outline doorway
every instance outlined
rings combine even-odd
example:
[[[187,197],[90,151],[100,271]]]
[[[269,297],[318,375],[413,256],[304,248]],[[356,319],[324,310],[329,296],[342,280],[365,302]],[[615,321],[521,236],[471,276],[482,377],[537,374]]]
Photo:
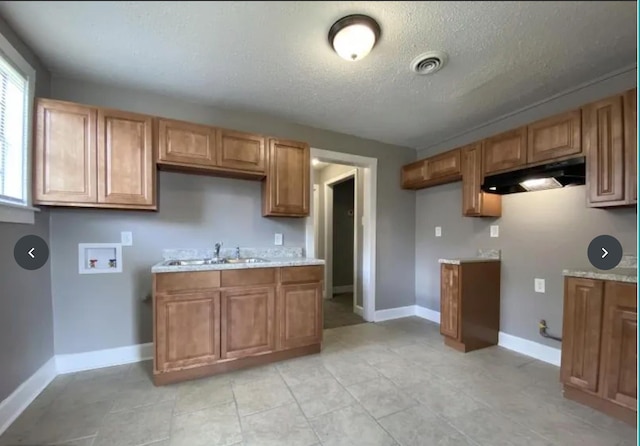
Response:
[[[324,299],[325,316],[325,328],[329,328],[374,320],[375,306],[375,215],[376,159],[316,149],[312,149],[312,201],[311,212],[306,224],[306,245],[307,255],[325,259]]]

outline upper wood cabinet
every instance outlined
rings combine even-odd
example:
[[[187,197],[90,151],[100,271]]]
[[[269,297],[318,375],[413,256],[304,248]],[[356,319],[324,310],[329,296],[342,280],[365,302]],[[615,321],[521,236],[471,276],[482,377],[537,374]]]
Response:
[[[428,160],[421,160],[402,167],[401,176],[401,186],[405,189],[417,189],[422,187],[426,184],[427,176],[427,168]]]
[[[471,217],[501,217],[501,196],[496,194],[490,194],[481,191],[482,178],[481,159],[481,142],[460,148],[461,158],[462,180],[462,197],[463,215]]]
[[[626,92],[624,96],[624,117],[625,145],[626,167],[627,197],[626,201],[630,204],[637,204],[637,110],[637,88]]]
[[[525,165],[527,161],[527,127],[521,127],[521,128],[503,133],[483,140],[483,171],[485,175],[516,169]]]
[[[577,278],[566,278],[565,283],[565,289],[563,319],[563,337],[561,380],[565,383],[594,393],[598,391],[602,325],[603,293],[603,281]]]
[[[65,204],[84,203],[88,205],[97,203],[96,127],[97,123],[97,111],[93,108],[71,103],[38,98],[36,106],[36,120],[34,170],[34,184],[33,191],[35,204]]]
[[[427,165],[427,180],[429,184],[439,184],[459,180],[461,173],[461,156],[459,148],[429,158]]]
[[[545,119],[532,124],[527,127],[528,142],[527,147],[527,164],[533,164],[555,160],[559,160],[578,156],[582,153],[581,130],[581,110],[574,110]]]
[[[269,169],[263,185],[263,216],[279,216],[302,217],[309,215],[310,178],[310,150],[308,144],[300,142],[276,139],[269,139]]]
[[[153,119],[149,116],[114,110],[98,109],[98,145],[97,149],[98,167],[98,202],[107,204],[155,208],[155,168],[152,139],[153,135]]]
[[[212,127],[185,122],[165,119],[159,119],[158,124],[158,163],[173,163],[181,165],[193,165],[207,167],[213,167],[216,163],[216,129]]]
[[[266,170],[266,157],[265,138],[259,135],[244,133],[223,129],[219,129],[218,136],[217,165],[223,168],[238,170],[257,172],[264,174]]]
[[[37,100],[34,170],[34,202],[38,204],[51,205],[137,209],[156,209],[155,170],[153,151],[153,118],[143,115],[78,105],[66,102],[43,99]]]

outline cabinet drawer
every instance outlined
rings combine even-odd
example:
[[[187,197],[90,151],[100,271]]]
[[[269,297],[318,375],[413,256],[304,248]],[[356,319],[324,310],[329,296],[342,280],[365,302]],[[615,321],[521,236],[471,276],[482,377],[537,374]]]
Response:
[[[281,284],[292,283],[318,282],[323,280],[324,273],[323,266],[299,266],[295,267],[287,267],[281,268]]]
[[[254,269],[230,270],[221,271],[221,286],[224,287],[246,286],[257,285],[264,285],[276,283],[275,276],[275,268],[256,268]]]
[[[155,275],[155,291],[158,293],[183,293],[220,287],[220,271],[198,271],[196,272],[170,273],[161,273]]]

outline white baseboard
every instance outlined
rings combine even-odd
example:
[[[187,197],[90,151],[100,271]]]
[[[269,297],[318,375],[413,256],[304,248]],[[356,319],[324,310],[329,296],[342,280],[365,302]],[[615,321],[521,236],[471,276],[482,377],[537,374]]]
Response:
[[[411,305],[409,306],[401,307],[375,311],[375,322],[379,322],[389,320],[407,317],[416,315],[415,305]]]
[[[415,315],[424,319],[440,324],[440,312],[427,308],[422,306],[416,305],[416,313]]]
[[[556,366],[560,366],[561,358],[561,349],[552,347],[512,335],[503,332],[499,332],[499,346],[522,354]]]
[[[364,317],[363,314],[364,313],[363,308],[362,306],[355,305],[354,308],[354,313],[360,316],[360,317]]]
[[[102,350],[73,354],[64,354],[56,356],[56,364],[58,374],[62,374],[82,371],[125,364],[137,362],[153,358],[153,343],[146,344],[141,344]]]
[[[49,384],[57,375],[56,364],[55,357],[52,357],[31,376],[25,381],[10,395],[0,403],[0,435],[2,435],[11,424],[33,401]]]
[[[333,293],[335,294],[339,294],[344,293],[353,292],[353,285],[344,285],[342,286],[334,286],[333,289]]]

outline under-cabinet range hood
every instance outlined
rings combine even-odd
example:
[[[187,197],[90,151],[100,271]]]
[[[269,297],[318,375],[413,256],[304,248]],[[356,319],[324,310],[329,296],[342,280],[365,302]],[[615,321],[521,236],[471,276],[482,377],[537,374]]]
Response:
[[[551,189],[574,185],[581,185],[585,184],[585,158],[581,157],[558,162],[554,162],[542,165],[526,168],[520,170],[486,176],[482,185],[481,189],[485,192],[503,195],[507,194]]]

